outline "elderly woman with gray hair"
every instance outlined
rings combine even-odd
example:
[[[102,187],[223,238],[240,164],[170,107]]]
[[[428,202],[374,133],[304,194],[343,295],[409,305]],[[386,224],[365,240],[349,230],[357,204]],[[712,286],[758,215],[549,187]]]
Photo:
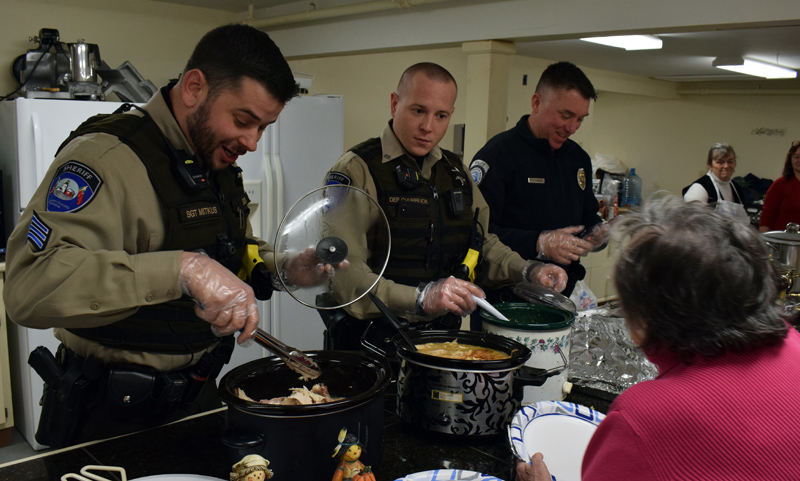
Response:
[[[614,280],[631,337],[659,369],[658,378],[634,385],[617,397],[593,436],[583,457],[582,481],[641,479],[655,480],[688,479],[712,480],[797,479],[797,448],[800,437],[800,418],[795,411],[800,383],[800,334],[786,323],[776,302],[778,296],[775,273],[768,258],[768,249],[755,230],[694,202],[686,203],[676,197],[659,194],[646,202],[642,209],[622,216],[614,229],[623,242],[620,257],[614,268]],[[529,463],[520,462],[517,467],[518,480],[551,480],[544,461],[538,452]]]
[[[714,205],[716,210],[740,219],[745,222],[749,222],[749,218],[744,208],[741,194],[737,189],[732,180],[736,165],[736,155],[734,150],[729,144],[721,142],[713,145],[708,153],[707,159],[708,173],[681,191],[686,202],[695,201]]]

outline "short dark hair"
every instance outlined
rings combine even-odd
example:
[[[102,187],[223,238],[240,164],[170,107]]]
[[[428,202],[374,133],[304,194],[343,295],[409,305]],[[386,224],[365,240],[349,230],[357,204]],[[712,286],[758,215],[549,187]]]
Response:
[[[401,90],[403,85],[409,81],[416,73],[423,73],[427,78],[444,83],[453,83],[457,90],[457,84],[455,79],[451,73],[443,67],[437,64],[430,62],[422,62],[413,65],[407,68],[402,75],[398,83],[397,90]]]
[[[687,364],[697,357],[712,358],[730,352],[744,352],[760,346],[776,343],[787,335],[787,326],[776,302],[778,293],[776,272],[769,258],[768,248],[755,230],[733,218],[715,212],[703,204],[684,201],[680,198],[664,192],[657,192],[640,208],[620,217],[614,231],[625,243],[614,269],[614,281],[625,317],[630,326],[643,328],[646,334],[641,347],[646,351],[664,349],[677,354]]]
[[[787,154],[784,166],[782,175],[787,182],[794,176],[794,172],[791,159],[794,154],[800,147],[800,141],[793,141]]]
[[[277,46],[265,32],[251,26],[240,24],[231,24],[216,28],[205,34],[195,47],[193,52],[186,65],[184,72],[194,69],[198,69],[203,72],[209,85],[209,97],[213,98],[225,89],[238,88],[243,78],[248,77],[262,84],[272,96],[284,104],[299,94],[299,87],[288,64]]]
[[[713,145],[708,152],[707,163],[710,166],[714,160],[721,158],[729,153],[734,155],[734,161],[736,155],[734,150],[730,144],[722,142],[718,142]]]
[[[542,74],[536,87],[535,92],[540,93],[547,88],[554,89],[577,90],[583,98],[597,100],[597,94],[591,82],[581,69],[569,62],[563,61],[549,65]]]

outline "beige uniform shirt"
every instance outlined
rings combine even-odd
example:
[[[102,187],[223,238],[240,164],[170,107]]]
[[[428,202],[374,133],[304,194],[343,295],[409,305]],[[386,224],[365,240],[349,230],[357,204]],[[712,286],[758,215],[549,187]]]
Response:
[[[485,261],[487,287],[492,287],[507,283],[517,283],[523,280],[522,273],[527,261],[498,240],[496,235],[487,233],[482,253]],[[416,287],[398,284],[388,279],[380,278],[373,292],[393,312],[413,320],[414,316],[405,313],[415,313]],[[361,189],[377,200],[377,190],[366,163],[351,151],[347,151],[330,170],[346,174],[351,180],[351,185]],[[380,137],[384,162],[388,162],[401,156],[408,155],[402,144],[395,135],[390,125],[387,125]],[[361,299],[345,308],[349,314],[359,319],[376,318],[381,314],[367,295]],[[475,184],[470,182],[473,198],[473,208],[480,208],[479,221],[486,230],[489,224],[489,208],[480,191]],[[429,178],[433,165],[442,159],[442,151],[437,145],[424,159],[421,172],[423,177]],[[368,287],[378,276],[373,272],[368,272],[361,277],[361,282]],[[355,266],[359,272],[370,271],[366,267]],[[349,262],[358,264],[358,261],[351,256]]]
[[[8,242],[4,296],[10,319],[20,325],[32,328],[56,328],[56,335],[66,346],[85,357],[91,354],[106,362],[130,362],[149,365],[161,370],[173,369],[197,360],[200,356],[155,354],[111,349],[71,334],[64,329],[107,325],[132,315],[141,306],[154,305],[182,297],[179,281],[181,251],[159,251],[166,235],[161,206],[145,166],[131,149],[114,136],[102,132],[75,138],[58,154],[20,219]],[[71,212],[47,212],[46,205],[49,188],[59,167],[69,161],[76,161],[91,168],[103,182],[97,192],[82,209]],[[195,154],[159,92],[144,106],[175,148]],[[34,211],[49,229],[49,237],[43,249],[38,252],[26,238]],[[271,250],[265,243],[259,242],[263,258],[274,271]],[[143,115],[134,109],[129,115]]]

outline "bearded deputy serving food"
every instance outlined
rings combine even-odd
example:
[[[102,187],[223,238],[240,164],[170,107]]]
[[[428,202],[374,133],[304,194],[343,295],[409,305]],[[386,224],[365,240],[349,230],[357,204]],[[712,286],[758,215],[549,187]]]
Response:
[[[89,119],[65,141],[8,242],[7,277],[4,294],[10,320],[30,328],[53,328],[61,344],[55,358],[45,348],[35,351],[30,360],[47,383],[36,441],[56,447],[117,435],[164,423],[219,406],[214,377],[230,356],[234,344],[232,334],[240,330],[239,343],[252,338],[259,320],[253,288],[237,277],[247,245],[254,243],[276,280],[270,246],[253,236],[248,217],[250,212],[237,157],[254,149],[265,128],[276,120],[287,102],[300,90],[279,49],[263,31],[243,25],[228,25],[213,30],[200,39],[179,80],[166,86],[141,109]],[[322,265],[312,251],[285,260],[283,275],[295,286],[313,285],[330,279],[334,266]],[[267,291],[282,284],[265,279]]]

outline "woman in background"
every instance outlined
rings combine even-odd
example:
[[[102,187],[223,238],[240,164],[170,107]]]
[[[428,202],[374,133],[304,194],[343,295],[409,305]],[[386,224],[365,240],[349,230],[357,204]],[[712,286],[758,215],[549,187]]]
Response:
[[[744,208],[741,194],[731,181],[736,168],[736,155],[733,149],[729,144],[721,142],[713,145],[708,153],[707,159],[708,173],[682,190],[685,202],[696,201],[709,204],[714,204],[717,211],[739,218],[743,221],[749,223],[749,217]]]
[[[784,231],[788,223],[800,223],[800,141],[793,141],[786,157],[782,176],[773,182],[766,195],[759,224],[759,231],[764,232],[776,230]]]
[[[649,199],[642,208],[621,217],[614,229],[625,241],[614,269],[614,281],[631,337],[659,369],[658,378],[633,385],[617,397],[589,442],[582,464],[582,481],[654,480],[717,480],[734,481],[798,479],[797,445],[800,438],[800,419],[795,410],[800,379],[800,334],[782,319],[782,308],[777,305],[777,287],[767,247],[755,230],[695,202],[685,203],[673,195]],[[529,464],[521,460],[517,466],[518,481],[551,481],[542,453],[536,453]]]

